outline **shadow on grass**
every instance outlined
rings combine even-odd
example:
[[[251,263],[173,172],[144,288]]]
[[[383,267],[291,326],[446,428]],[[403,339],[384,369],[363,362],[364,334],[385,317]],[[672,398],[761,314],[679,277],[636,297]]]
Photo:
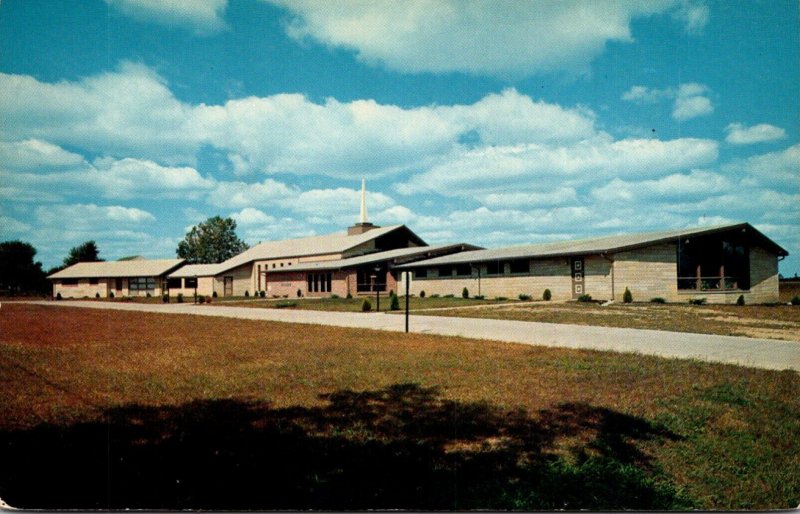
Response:
[[[688,508],[692,506],[655,472],[635,441],[676,437],[638,418],[583,404],[564,404],[529,417],[524,411],[504,411],[484,403],[464,403],[442,399],[436,390],[412,384],[400,384],[376,391],[342,391],[324,396],[325,407],[273,409],[268,404],[229,400],[199,401],[175,407],[126,406],[107,411],[101,421],[62,427],[46,425],[23,431],[0,432],[0,497],[15,507],[68,508],[351,509],[382,508],[431,509],[490,508],[494,509],[617,508],[652,509]]]

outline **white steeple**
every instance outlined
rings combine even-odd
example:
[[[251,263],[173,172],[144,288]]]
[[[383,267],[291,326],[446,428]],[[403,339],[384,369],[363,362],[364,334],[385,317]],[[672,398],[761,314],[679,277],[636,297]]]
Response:
[[[367,218],[366,195],[365,178],[362,178],[361,202],[360,213],[360,218],[359,223],[364,224],[368,223]]]

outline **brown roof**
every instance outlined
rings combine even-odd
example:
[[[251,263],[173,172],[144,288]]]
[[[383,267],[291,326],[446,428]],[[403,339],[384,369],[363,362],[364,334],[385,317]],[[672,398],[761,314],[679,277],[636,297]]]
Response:
[[[185,259],[166,259],[164,260],[142,260],[95,262],[80,262],[53,274],[47,278],[51,279],[80,278],[134,277],[151,277],[164,275],[182,264]]]

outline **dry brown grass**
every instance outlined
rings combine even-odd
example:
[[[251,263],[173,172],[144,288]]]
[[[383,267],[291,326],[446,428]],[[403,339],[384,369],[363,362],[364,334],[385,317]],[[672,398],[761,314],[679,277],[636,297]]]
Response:
[[[676,433],[675,441],[645,440],[635,444],[702,508],[788,508],[800,501],[800,381],[798,374],[633,355],[538,347],[447,337],[192,316],[63,308],[15,304],[1,307],[0,326],[0,430],[29,429],[46,422],[64,426],[97,418],[107,409],[134,404],[141,406],[176,406],[198,401],[228,399],[265,402],[276,408],[319,407],[328,401],[319,396],[345,390],[372,391],[407,383],[438,389],[445,400],[485,403],[506,410],[522,409],[534,417],[561,404],[579,404],[641,418]],[[582,446],[591,453],[590,434],[581,432],[561,435],[554,444],[567,454]],[[748,460],[744,477],[737,470],[741,459]],[[747,441],[746,455],[741,455],[741,438]]]

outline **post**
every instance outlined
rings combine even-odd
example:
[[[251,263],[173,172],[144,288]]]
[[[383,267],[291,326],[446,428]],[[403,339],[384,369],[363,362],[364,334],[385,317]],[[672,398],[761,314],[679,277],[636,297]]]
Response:
[[[380,302],[379,290],[377,286],[376,286],[375,290],[376,294],[376,312],[379,312],[380,310],[380,305],[379,300]]]
[[[195,274],[194,279],[195,286],[194,289],[194,303],[197,304],[197,289],[198,285],[197,281],[197,277]]]
[[[406,270],[405,285],[405,332],[408,333],[409,331],[409,294],[410,272]]]

